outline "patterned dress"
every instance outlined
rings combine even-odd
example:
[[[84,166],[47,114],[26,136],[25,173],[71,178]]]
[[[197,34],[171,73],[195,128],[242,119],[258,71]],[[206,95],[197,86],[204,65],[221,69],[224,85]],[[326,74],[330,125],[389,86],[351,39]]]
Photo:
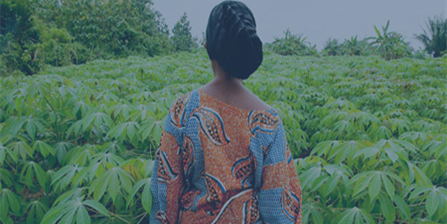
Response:
[[[284,132],[283,125],[277,112],[273,107],[267,110],[247,110],[227,104],[204,93],[199,88],[176,99],[169,111],[158,149],[151,180],[151,189],[153,196],[151,223],[282,223],[301,223],[301,187]]]

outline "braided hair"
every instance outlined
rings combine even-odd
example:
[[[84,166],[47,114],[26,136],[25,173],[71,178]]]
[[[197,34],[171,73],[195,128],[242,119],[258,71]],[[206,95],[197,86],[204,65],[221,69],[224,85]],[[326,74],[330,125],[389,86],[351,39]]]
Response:
[[[210,15],[206,31],[207,49],[210,60],[216,60],[228,75],[241,79],[247,79],[252,73],[256,71],[261,64],[263,59],[262,43],[256,32],[256,25],[254,17],[249,8],[243,3],[236,1],[224,1],[213,8]]]

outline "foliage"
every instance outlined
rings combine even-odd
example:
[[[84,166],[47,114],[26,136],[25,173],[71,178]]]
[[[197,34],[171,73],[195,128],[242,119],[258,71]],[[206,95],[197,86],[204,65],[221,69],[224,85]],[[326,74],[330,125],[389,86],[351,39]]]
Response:
[[[376,50],[372,47],[371,46],[367,39],[359,40],[357,36],[355,36],[348,39],[346,39],[341,46],[344,55],[358,56],[363,55],[367,56],[368,55],[372,55],[376,53]]]
[[[371,46],[367,39],[359,40],[357,36],[354,36],[349,39],[345,39],[344,43],[339,43],[337,39],[331,39],[331,38],[327,40],[323,49],[322,52],[323,55],[335,56],[338,55],[361,56],[360,55],[366,56],[375,54],[375,49]]]
[[[80,43],[72,41],[72,37],[67,30],[63,28],[61,29],[54,27],[49,27],[44,25],[42,21],[38,20],[36,26],[41,34],[39,43],[35,43],[35,60],[39,61],[42,67],[47,65],[56,66],[65,66],[73,64],[81,64],[87,62],[88,58],[88,49]]]
[[[376,56],[364,57],[286,57],[275,54],[266,54],[262,67],[243,83],[263,100],[277,109],[285,126],[286,136],[296,163],[303,190],[302,216],[305,223],[447,223],[447,218],[447,151],[447,110],[445,102],[447,62],[445,58],[420,60],[407,58],[389,61]],[[208,82],[213,78],[206,51],[202,49],[194,53],[178,53],[170,56],[149,58],[132,57],[118,60],[98,60],[82,65],[48,69],[35,76],[19,76],[0,78],[0,193],[0,223],[73,223],[130,223],[147,222],[152,198],[149,187],[154,155],[161,133],[168,108],[176,97]]]
[[[378,30],[376,26],[374,26],[375,31],[377,36],[369,38],[373,40],[372,44],[377,47],[377,50],[381,56],[387,60],[396,59],[411,55],[411,50],[408,43],[404,41],[404,39],[402,35],[396,32],[388,32],[389,26],[389,20],[385,26],[386,27],[382,27],[382,33]]]
[[[73,64],[78,64],[97,59],[121,58],[131,55],[150,56],[166,54],[171,52],[172,48],[167,27],[160,13],[152,9],[152,0],[121,0],[91,1],[87,3],[82,0],[69,1],[57,0],[41,0],[37,1],[27,0],[12,1],[8,0],[1,0],[2,8],[1,21],[5,21],[0,34],[0,54],[6,61],[6,65],[0,68],[3,73],[9,74],[14,70],[19,70],[29,75],[34,74],[47,65],[56,66],[61,66]]]
[[[319,56],[315,45],[312,46],[309,42],[307,42],[306,38],[301,35],[292,34],[288,28],[284,33],[284,37],[282,38],[275,37],[275,41],[269,44],[266,44],[266,48],[278,54],[283,55],[290,55],[311,56]]]
[[[159,13],[152,9],[152,0],[135,0],[137,1],[123,0],[91,1],[87,5],[83,0],[67,1],[52,1],[38,1],[36,7],[36,13],[44,21],[48,23],[53,23],[59,28],[64,28],[68,30],[73,37],[73,40],[80,43],[90,49],[90,59],[101,58],[110,58],[114,56],[124,57],[137,54],[151,55],[166,53],[164,48],[169,48],[166,26],[163,22]]]
[[[29,4],[29,0],[17,0],[13,1],[9,0],[0,0],[0,6],[1,10],[0,17],[0,21],[2,21],[2,26],[0,26],[0,54],[5,63],[0,71],[4,76],[4,72],[10,73],[14,70],[20,70],[29,75],[35,73],[40,70],[39,64],[38,64],[33,56],[34,50],[33,44],[38,40],[39,34],[34,27],[34,21],[32,17],[32,9]]]
[[[326,55],[331,56],[342,55],[341,48],[341,47],[338,40],[336,39],[329,38],[326,42],[323,48],[323,49],[322,53]]]
[[[437,16],[433,18],[429,18],[426,24],[426,29],[423,29],[423,34],[414,35],[417,39],[423,43],[428,54],[432,54],[434,58],[435,57],[440,57],[446,52],[447,48],[447,19],[445,19],[440,16]]]
[[[198,47],[197,44],[197,38],[193,38],[191,32],[191,28],[190,23],[188,20],[187,15],[188,14],[184,13],[178,22],[177,22],[172,31],[173,35],[171,38],[172,44],[176,52],[177,51],[190,51]]]

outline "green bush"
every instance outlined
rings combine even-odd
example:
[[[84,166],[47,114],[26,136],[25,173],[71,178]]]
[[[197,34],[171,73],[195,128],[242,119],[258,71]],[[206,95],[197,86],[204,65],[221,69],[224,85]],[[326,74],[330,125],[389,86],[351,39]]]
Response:
[[[2,21],[2,26],[0,26],[0,53],[6,62],[6,68],[8,74],[15,70],[20,70],[29,75],[34,74],[40,70],[40,65],[35,59],[35,49],[34,44],[39,38],[39,34],[34,26],[34,20],[32,16],[32,10],[28,0],[18,0],[14,1],[8,0],[0,0],[0,6],[1,10],[0,17],[0,21]]]
[[[445,19],[440,16],[436,16],[436,17],[427,19],[429,20],[426,25],[426,29],[423,29],[424,34],[415,35],[417,39],[423,43],[425,47],[426,52],[433,55],[433,57],[440,57],[446,53],[447,47],[447,19]]]
[[[184,13],[178,22],[177,22],[172,31],[172,35],[171,39],[173,47],[176,51],[191,51],[196,48],[198,47],[197,44],[197,38],[193,38],[191,32],[191,27],[189,22],[187,18],[187,14],[185,13]]]
[[[323,48],[322,53],[324,55],[332,56],[341,55],[343,54],[341,50],[341,44],[338,43],[340,42],[336,39],[329,38],[326,42]]]
[[[64,66],[72,64],[73,61],[72,58],[76,53],[72,51],[72,38],[70,34],[64,29],[60,29],[53,27],[41,26],[37,26],[41,34],[40,43],[35,44],[36,52],[36,59],[41,61],[43,65],[47,64],[53,66]]]
[[[120,0],[92,1],[86,4],[84,0],[64,1],[59,5],[60,1],[52,0],[50,1],[39,1],[36,4],[36,12],[43,21],[47,23],[53,23],[56,27],[68,30],[72,37],[74,42],[78,42],[91,51],[90,59],[100,58],[104,59],[122,57],[126,57],[130,55],[141,54],[150,56],[168,53],[170,49],[166,27],[159,13],[152,9],[153,4],[151,0]]]
[[[0,37],[0,53],[6,62],[6,69],[2,68],[1,72],[10,74],[15,70],[19,70],[29,75],[37,73],[43,67],[47,65],[54,66],[64,66],[72,64],[78,64],[97,59],[108,59],[126,57],[131,55],[150,56],[167,54],[173,51],[167,27],[162,18],[160,13],[152,9],[152,0],[119,0],[91,1],[87,3],[82,0],[69,1],[49,0],[42,1],[22,0],[1,0],[2,13],[0,14],[2,23]]]
[[[388,60],[401,58],[405,56],[411,56],[411,52],[412,50],[409,46],[408,42],[405,42],[403,36],[396,32],[388,32],[390,22],[388,21],[385,27],[382,27],[382,33],[378,30],[376,26],[374,26],[375,31],[377,36],[369,38],[373,40],[372,45],[376,47],[377,52],[384,58]]]
[[[358,40],[358,36],[354,36],[349,39],[347,39],[342,43],[341,48],[344,55],[357,56],[363,55],[364,56],[375,54],[375,50],[367,40],[368,39]]]
[[[282,55],[290,55],[311,56],[317,56],[319,55],[316,49],[316,45],[311,45],[306,39],[306,38],[301,35],[296,35],[291,33],[288,28],[284,33],[284,37],[280,38],[276,37],[275,38],[274,42],[266,45],[267,50],[270,50],[275,53]]]
[[[354,36],[349,39],[345,39],[343,43],[339,43],[338,39],[331,39],[331,38],[327,40],[322,51],[322,54],[332,56],[341,55],[358,56],[362,55],[363,56],[367,56],[376,54],[376,50],[368,41],[368,39],[359,40],[357,36]]]

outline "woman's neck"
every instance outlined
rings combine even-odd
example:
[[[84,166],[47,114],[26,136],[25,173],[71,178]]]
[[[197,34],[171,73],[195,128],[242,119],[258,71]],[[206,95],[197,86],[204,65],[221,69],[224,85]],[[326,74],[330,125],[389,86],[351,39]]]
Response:
[[[233,88],[238,86],[243,87],[242,79],[240,79],[233,77],[229,76],[217,62],[218,61],[212,60],[212,67],[214,74],[214,78],[210,83],[210,84],[217,85],[228,86],[232,86]]]

